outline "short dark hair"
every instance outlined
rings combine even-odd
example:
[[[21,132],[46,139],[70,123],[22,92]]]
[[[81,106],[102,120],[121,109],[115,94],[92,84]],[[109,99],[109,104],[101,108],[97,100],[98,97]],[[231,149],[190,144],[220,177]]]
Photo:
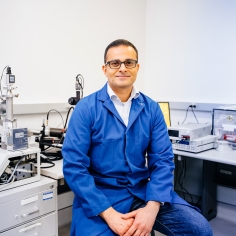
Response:
[[[104,63],[106,63],[106,58],[108,50],[112,47],[120,46],[121,45],[130,46],[135,50],[137,57],[137,61],[138,59],[138,51],[136,47],[130,42],[124,39],[118,39],[112,42],[106,47],[104,55]]]

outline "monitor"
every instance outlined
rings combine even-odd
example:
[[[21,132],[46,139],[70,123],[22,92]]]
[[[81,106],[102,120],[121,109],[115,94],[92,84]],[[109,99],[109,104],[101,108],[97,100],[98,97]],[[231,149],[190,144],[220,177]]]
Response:
[[[159,105],[162,111],[167,127],[170,127],[171,126],[170,111],[169,102],[158,102]]]

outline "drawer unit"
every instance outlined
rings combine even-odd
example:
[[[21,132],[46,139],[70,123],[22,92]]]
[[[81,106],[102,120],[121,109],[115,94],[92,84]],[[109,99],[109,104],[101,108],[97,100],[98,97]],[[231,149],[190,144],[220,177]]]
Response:
[[[0,230],[0,236],[4,231],[4,234],[10,230],[11,231],[17,227],[26,227],[30,226],[26,231],[20,230],[21,235],[29,235],[25,232],[29,230],[30,232],[32,228],[42,228],[42,224],[40,223],[33,226],[29,223],[52,213],[56,215],[55,224],[57,230],[57,181],[46,177],[41,176],[40,181],[0,192],[0,211],[3,217],[1,217]],[[41,234],[30,234],[33,235],[43,235]],[[14,236],[19,234],[10,234]],[[44,234],[45,235],[49,236],[49,234]],[[58,235],[56,234],[50,234],[51,235]]]
[[[23,223],[26,221],[30,220],[45,214],[52,212],[56,210],[56,201],[57,193],[55,188],[53,189],[47,189],[44,191],[28,196],[11,201],[5,203],[0,205],[1,212],[7,212],[1,220],[0,228],[0,232],[4,229]]]
[[[1,233],[0,234],[2,236],[56,236],[57,234],[57,225],[56,223],[57,219],[57,215],[54,211],[54,213],[49,214],[25,224],[14,228],[5,232]]]

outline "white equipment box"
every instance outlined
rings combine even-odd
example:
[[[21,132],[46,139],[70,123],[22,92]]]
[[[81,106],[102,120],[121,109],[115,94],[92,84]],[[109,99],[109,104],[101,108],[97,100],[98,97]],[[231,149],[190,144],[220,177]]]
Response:
[[[211,131],[211,125],[209,124],[184,124],[186,125],[181,125],[174,127],[169,127],[168,130],[169,136],[172,141],[172,148],[175,149],[196,153],[199,152],[214,148],[215,142],[217,139],[217,137],[213,135],[210,135]]]
[[[203,151],[214,148],[214,144],[217,139],[217,137],[212,135],[208,135],[201,138],[195,139],[194,141],[190,141],[189,144],[183,144],[179,142],[174,143],[172,144],[172,148],[175,149],[192,152],[196,152],[195,153]]]
[[[175,126],[168,127],[168,132],[171,140],[180,140],[184,139],[185,140],[192,141],[198,138],[200,138],[211,134],[211,125],[209,124],[201,124],[195,123],[197,124],[186,124]]]
[[[213,109],[213,115],[212,126],[213,134],[217,136],[219,140],[225,140],[231,142],[233,143],[231,144],[236,144],[236,105],[231,105],[229,106],[224,106],[217,108]]]

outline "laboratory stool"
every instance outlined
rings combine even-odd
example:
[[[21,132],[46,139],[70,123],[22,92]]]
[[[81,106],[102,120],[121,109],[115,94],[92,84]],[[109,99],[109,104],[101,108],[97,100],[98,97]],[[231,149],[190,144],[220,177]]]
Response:
[[[150,232],[150,236],[165,236],[165,235],[157,231],[156,231],[154,229]],[[156,233],[155,235],[155,231]]]
[[[153,228],[150,234],[150,236],[155,236],[155,232]]]

